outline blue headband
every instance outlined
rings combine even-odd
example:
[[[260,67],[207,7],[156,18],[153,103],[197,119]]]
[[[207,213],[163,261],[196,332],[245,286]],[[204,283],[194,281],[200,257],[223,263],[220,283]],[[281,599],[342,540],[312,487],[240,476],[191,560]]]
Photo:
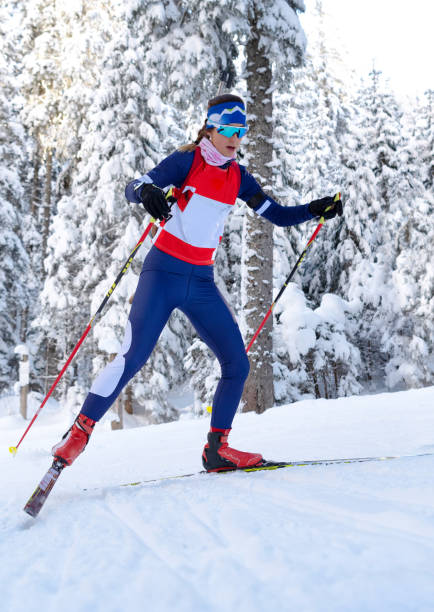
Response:
[[[234,101],[227,102],[224,102],[210,107],[207,114],[207,122],[206,127],[209,128],[214,127],[217,125],[240,124],[244,126],[246,125],[246,113],[244,104],[242,102]]]

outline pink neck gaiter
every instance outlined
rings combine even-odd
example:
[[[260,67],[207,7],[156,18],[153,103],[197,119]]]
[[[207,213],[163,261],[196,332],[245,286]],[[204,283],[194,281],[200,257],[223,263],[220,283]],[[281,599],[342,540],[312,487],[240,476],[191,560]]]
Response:
[[[215,166],[219,166],[223,165],[227,162],[235,159],[235,156],[231,157],[227,157],[221,154],[214,146],[208,138],[203,137],[200,142],[198,146],[200,147],[202,156],[209,165]]]

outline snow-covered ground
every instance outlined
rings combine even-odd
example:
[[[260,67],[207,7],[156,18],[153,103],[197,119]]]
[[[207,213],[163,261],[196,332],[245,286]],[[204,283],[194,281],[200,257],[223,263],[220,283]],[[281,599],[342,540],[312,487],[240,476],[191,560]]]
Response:
[[[27,424],[15,412],[16,399],[0,403],[0,609],[5,612],[176,611],[221,610],[238,612],[325,611],[433,611],[434,603],[434,387],[414,391],[330,400],[305,401],[269,410],[264,415],[246,414],[237,416],[230,442],[242,449],[262,452],[267,459],[286,460],[383,455],[412,455],[391,461],[294,468],[270,472],[203,475],[124,488],[116,484],[201,470],[200,456],[208,425],[207,418],[111,432],[108,422],[98,427],[86,451],[72,467],[65,470],[36,521],[22,512],[22,507],[51,462],[48,451],[69,425],[70,416],[53,402],[41,414],[13,460],[7,448],[17,442]]]

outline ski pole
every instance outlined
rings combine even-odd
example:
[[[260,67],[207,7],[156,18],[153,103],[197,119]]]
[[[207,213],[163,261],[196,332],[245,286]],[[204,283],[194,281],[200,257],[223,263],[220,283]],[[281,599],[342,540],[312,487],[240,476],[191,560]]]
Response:
[[[303,260],[309,248],[317,236],[326,219],[321,215],[319,223],[293,268],[284,283],[270,307],[260,325],[251,340],[246,349],[247,354],[260,333],[278,301],[298,268]],[[334,196],[334,201],[338,201],[341,197],[341,193],[339,192]],[[212,406],[208,405],[206,409],[208,413],[212,414]],[[324,212],[326,212],[332,208],[330,205]]]
[[[15,456],[19,446],[36,419],[66,370],[88,334],[93,324],[100,315],[104,307],[122,278],[126,273],[139,248],[146,238],[155,222],[155,218],[151,218],[150,222],[146,228],[143,234],[135,246],[125,264],[108,291],[99,307],[93,316],[81,337],[74,348],[50,389],[26,429],[16,446],[12,446],[8,449],[12,455]]]
[[[309,248],[317,236],[325,221],[324,216],[321,216],[318,225],[297,261],[270,307],[259,327],[252,338],[246,349],[246,353],[248,353],[272,312],[275,306],[303,260]],[[334,198],[335,203],[342,197],[339,191]],[[332,208],[332,206],[330,206],[323,211],[326,212]]]

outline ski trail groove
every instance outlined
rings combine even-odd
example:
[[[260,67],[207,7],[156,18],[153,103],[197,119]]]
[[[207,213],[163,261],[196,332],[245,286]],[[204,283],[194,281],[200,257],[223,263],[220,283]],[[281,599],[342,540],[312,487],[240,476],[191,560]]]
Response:
[[[120,499],[111,494],[106,500],[106,506],[114,516],[132,532],[150,554],[159,560],[165,570],[171,573],[175,578],[183,583],[188,582],[195,593],[197,609],[206,609],[208,603],[192,580],[186,568],[179,568],[177,564],[173,560],[178,557],[172,555],[170,549],[165,546],[164,537],[160,538],[153,535],[153,531],[156,527],[155,522],[145,523],[136,506],[138,505],[139,499],[125,501],[125,492]]]
[[[79,554],[77,556],[79,537],[79,524],[74,522],[68,537],[71,544],[67,549],[63,551],[62,564],[57,556],[56,559],[57,571],[59,572],[58,587],[57,592],[52,599],[46,609],[54,612],[58,612],[59,609],[62,609],[62,594],[70,579],[71,572],[70,570],[75,567],[75,559]]]
[[[392,512],[387,512],[387,501],[382,502],[386,509],[385,511],[379,511],[374,515],[370,512],[370,518],[366,518],[367,514],[360,510],[358,512],[353,509],[357,507],[357,501],[349,498],[353,507],[346,509],[318,498],[308,500],[300,498],[299,482],[297,485],[297,497],[283,489],[276,490],[275,481],[267,483],[255,482],[255,494],[261,493],[261,497],[269,500],[274,507],[287,508],[291,518],[295,516],[304,517],[308,515],[313,518],[319,518],[323,515],[330,516],[336,527],[343,526],[373,535],[382,536],[386,527],[389,535],[393,533],[411,542],[429,549],[434,550],[434,528],[431,521],[420,521],[423,525],[412,527],[409,523],[408,517],[402,512],[393,511],[394,519],[401,524],[401,527],[389,525]],[[251,491],[252,487],[251,483],[241,479],[237,485],[245,490]],[[432,533],[432,538],[426,539],[427,530]],[[411,506],[409,506],[407,514],[413,515]],[[314,488],[317,490],[317,483]]]

